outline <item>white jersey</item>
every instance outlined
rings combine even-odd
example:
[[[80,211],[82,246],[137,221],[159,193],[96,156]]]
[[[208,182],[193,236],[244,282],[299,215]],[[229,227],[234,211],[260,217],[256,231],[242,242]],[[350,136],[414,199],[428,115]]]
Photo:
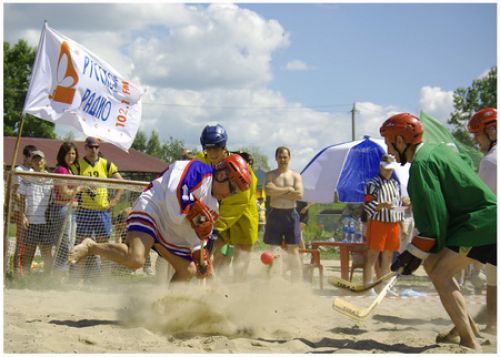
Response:
[[[129,231],[138,231],[146,233],[153,237],[156,243],[161,245],[172,253],[181,256],[190,256],[193,248],[199,246],[201,242],[186,218],[189,207],[197,198],[212,210],[218,214],[219,207],[217,199],[211,193],[213,174],[213,168],[199,161],[177,161],[170,165],[159,177],[152,181],[148,187],[139,197],[134,204],[131,212],[127,221],[127,227]]]
[[[486,155],[480,162],[479,171],[479,175],[483,181],[487,184],[495,195],[497,194],[497,163],[496,144]]]

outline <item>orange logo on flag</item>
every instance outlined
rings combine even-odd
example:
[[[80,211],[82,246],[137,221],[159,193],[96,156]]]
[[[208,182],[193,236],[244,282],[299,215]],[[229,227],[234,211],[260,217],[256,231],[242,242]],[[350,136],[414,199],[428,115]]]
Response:
[[[49,98],[57,102],[72,104],[76,89],[74,88],[78,82],[79,78],[72,62],[70,50],[68,43],[65,40],[61,45],[57,68],[57,78],[58,84]]]

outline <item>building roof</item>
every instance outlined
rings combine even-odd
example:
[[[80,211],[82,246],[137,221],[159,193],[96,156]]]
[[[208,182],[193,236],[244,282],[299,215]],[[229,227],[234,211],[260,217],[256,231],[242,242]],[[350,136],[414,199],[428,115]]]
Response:
[[[164,161],[131,148],[128,153],[109,143],[101,143],[101,151],[105,158],[113,162],[118,168],[119,172],[161,173],[168,164]],[[48,168],[55,168],[57,161],[57,154],[60,147],[64,140],[38,138],[22,137],[20,141],[19,149],[17,154],[16,165],[22,164],[23,160],[22,149],[27,145],[34,145],[45,154]],[[16,144],[17,137],[3,136],[4,167],[10,167],[11,165]],[[80,158],[84,155],[84,141],[73,141],[77,147]]]

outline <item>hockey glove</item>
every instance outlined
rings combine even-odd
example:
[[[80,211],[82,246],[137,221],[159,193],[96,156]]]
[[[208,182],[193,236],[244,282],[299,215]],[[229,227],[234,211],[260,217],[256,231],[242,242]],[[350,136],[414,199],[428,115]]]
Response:
[[[189,210],[186,215],[186,219],[190,222],[191,226],[194,230],[200,240],[206,240],[210,235],[214,227],[214,224],[218,217],[217,213],[214,212],[209,209],[208,206],[199,200],[197,200],[189,206]]]
[[[192,249],[191,256],[192,260],[195,264],[197,272],[197,277],[202,278],[209,277],[213,275],[213,271],[211,261],[207,249],[203,247],[203,263],[200,258],[201,247],[199,246]]]
[[[394,263],[390,267],[391,271],[397,271],[403,268],[401,275],[411,275],[429,255],[429,250],[433,247],[435,243],[435,239],[426,237],[419,236],[415,236],[411,243],[405,251],[399,255]]]

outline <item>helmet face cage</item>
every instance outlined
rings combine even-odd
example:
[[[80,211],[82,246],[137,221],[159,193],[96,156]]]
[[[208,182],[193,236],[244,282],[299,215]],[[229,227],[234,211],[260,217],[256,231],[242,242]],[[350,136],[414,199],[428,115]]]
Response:
[[[207,148],[214,147],[225,148],[228,139],[226,131],[219,123],[215,125],[208,125],[204,128],[200,137],[200,142],[204,150]]]
[[[497,113],[496,109],[492,108],[484,108],[475,113],[471,118],[468,123],[468,131],[473,134],[478,133],[484,133],[488,128],[497,126]]]
[[[229,178],[230,182],[236,184],[239,190],[243,191],[247,190],[250,186],[252,179],[248,166],[245,160],[239,155],[235,154],[231,154],[222,161],[215,166],[216,171],[226,169],[229,174]]]
[[[400,113],[388,118],[383,124],[380,129],[381,136],[387,138],[390,143],[396,143],[396,136],[402,136],[407,144],[418,144],[422,142],[423,130],[423,124],[418,118],[408,113]]]

